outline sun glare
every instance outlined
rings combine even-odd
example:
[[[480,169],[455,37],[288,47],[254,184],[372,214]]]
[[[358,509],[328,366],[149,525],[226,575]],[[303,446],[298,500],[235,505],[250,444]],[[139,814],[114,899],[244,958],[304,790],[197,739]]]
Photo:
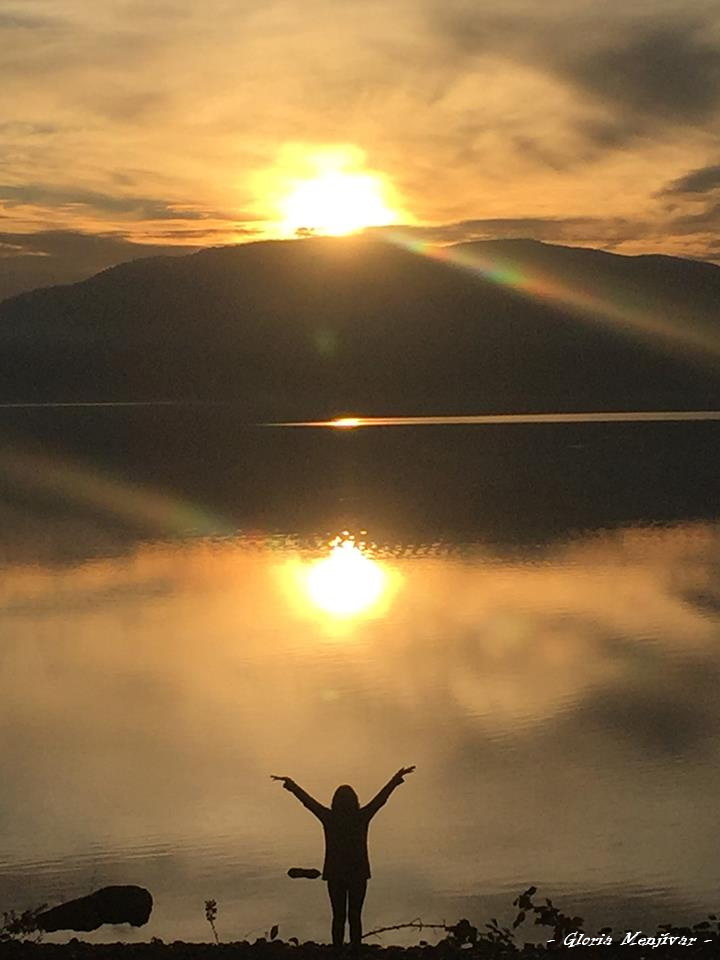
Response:
[[[270,174],[273,184],[267,192],[279,215],[279,232],[284,236],[303,234],[346,235],[371,226],[383,226],[398,222],[401,214],[391,199],[391,187],[384,176],[364,168],[364,151],[352,146],[331,147],[313,151],[292,145],[283,151],[277,169]]]
[[[351,539],[334,541],[329,555],[314,562],[307,571],[305,583],[307,594],[313,605],[326,613],[339,617],[349,617],[369,610],[380,600],[386,585],[386,576],[381,566],[369,556]]]

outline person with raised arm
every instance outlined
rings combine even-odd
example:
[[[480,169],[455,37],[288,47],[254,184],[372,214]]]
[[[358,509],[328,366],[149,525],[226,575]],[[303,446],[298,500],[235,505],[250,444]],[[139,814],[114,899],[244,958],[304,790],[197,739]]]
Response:
[[[355,790],[347,784],[339,786],[334,793],[330,807],[323,806],[289,777],[272,775],[272,779],[282,781],[284,787],[296,796],[322,823],[325,837],[325,855],[321,878],[327,882],[332,911],[332,941],[335,952],[340,953],[344,941],[345,925],[347,918],[353,957],[358,955],[362,937],[361,915],[368,880],[371,876],[367,841],[369,821],[385,803],[395,788],[404,782],[404,777],[416,770],[414,765],[397,771],[368,804],[361,807]]]

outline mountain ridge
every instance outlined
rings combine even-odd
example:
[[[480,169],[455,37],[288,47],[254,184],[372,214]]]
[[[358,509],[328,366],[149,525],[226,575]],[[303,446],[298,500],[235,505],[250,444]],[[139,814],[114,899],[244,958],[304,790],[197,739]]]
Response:
[[[450,245],[428,258],[377,238],[310,238],[207,248],[184,256],[149,257],[110,267],[78,283],[25,292],[0,303],[0,402],[51,402],[55,400],[238,399],[252,417],[299,419],[350,412],[382,414],[466,413],[586,409],[698,408],[720,404],[720,266],[661,255],[626,256],[589,248],[555,245],[529,239],[478,241]],[[452,260],[473,260],[470,269]]]
[[[436,246],[432,249],[443,250],[455,250],[485,247],[507,247],[509,252],[522,247],[569,251],[620,259],[636,263],[643,261],[654,262],[671,262],[686,265],[694,265],[708,269],[708,273],[720,278],[720,263],[693,257],[683,257],[661,253],[619,253],[614,251],[570,244],[552,243],[529,237],[515,237],[509,238],[462,241]],[[309,237],[298,240],[287,240],[271,239],[246,242],[239,244],[225,244],[206,247],[183,254],[156,254],[145,257],[138,257],[104,267],[88,277],[63,283],[48,284],[15,293],[0,300],[0,309],[6,304],[44,291],[84,285],[98,277],[131,267],[151,263],[166,263],[181,262],[221,251],[233,251],[272,244],[305,243],[321,240],[338,238]]]

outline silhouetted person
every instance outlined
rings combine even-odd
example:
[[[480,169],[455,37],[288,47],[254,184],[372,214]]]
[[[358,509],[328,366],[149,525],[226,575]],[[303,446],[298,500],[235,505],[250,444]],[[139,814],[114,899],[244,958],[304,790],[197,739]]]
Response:
[[[350,942],[354,956],[358,953],[362,937],[361,913],[366,891],[367,881],[371,876],[367,845],[368,823],[399,784],[404,783],[404,776],[414,771],[415,766],[399,770],[368,804],[361,807],[355,790],[350,785],[341,785],[336,789],[329,808],[321,804],[288,777],[273,776],[273,779],[281,780],[285,789],[293,793],[322,823],[325,837],[325,855],[322,877],[327,882],[332,911],[332,943],[338,953],[343,946],[346,916],[349,924]]]

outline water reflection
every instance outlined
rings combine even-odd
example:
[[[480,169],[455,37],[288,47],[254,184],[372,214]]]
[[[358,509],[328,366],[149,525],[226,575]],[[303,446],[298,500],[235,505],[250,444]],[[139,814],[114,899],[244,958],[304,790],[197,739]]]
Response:
[[[277,801],[267,774],[289,769],[324,803],[338,782],[353,782],[363,803],[404,756],[418,763],[412,809],[373,825],[374,874],[365,908],[369,925],[390,924],[408,916],[487,919],[530,881],[600,924],[694,918],[713,907],[720,869],[707,838],[716,830],[713,798],[720,786],[718,676],[720,528],[702,524],[597,534],[552,547],[510,552],[479,544],[465,551],[397,545],[358,558],[346,546],[352,570],[381,570],[385,589],[372,605],[337,610],[314,606],[288,571],[312,572],[323,555],[298,545],[227,540],[141,545],[130,555],[62,566],[8,566],[0,583],[4,668],[0,676],[0,749],[4,778],[0,902],[8,908],[67,899],[108,883],[139,883],[152,889],[157,906],[151,924],[133,937],[206,938],[202,902],[217,898],[223,940],[279,921],[282,936],[325,936],[325,889],[287,880],[287,866],[317,864],[322,838],[307,835],[303,818]],[[352,634],[352,643],[323,644],[337,623]],[[342,576],[332,569],[326,596],[343,595]]]
[[[361,549],[350,540],[343,540],[334,544],[329,555],[313,563],[307,575],[306,584],[309,598],[320,609],[337,616],[350,616],[371,609],[378,601],[385,586],[385,576],[379,564],[364,554]]]
[[[386,561],[377,560],[373,547],[346,531],[332,539],[319,557],[291,558],[288,563],[289,586],[299,595],[294,599],[310,604],[313,609],[333,618],[346,620],[386,614],[399,581],[398,571]]]

